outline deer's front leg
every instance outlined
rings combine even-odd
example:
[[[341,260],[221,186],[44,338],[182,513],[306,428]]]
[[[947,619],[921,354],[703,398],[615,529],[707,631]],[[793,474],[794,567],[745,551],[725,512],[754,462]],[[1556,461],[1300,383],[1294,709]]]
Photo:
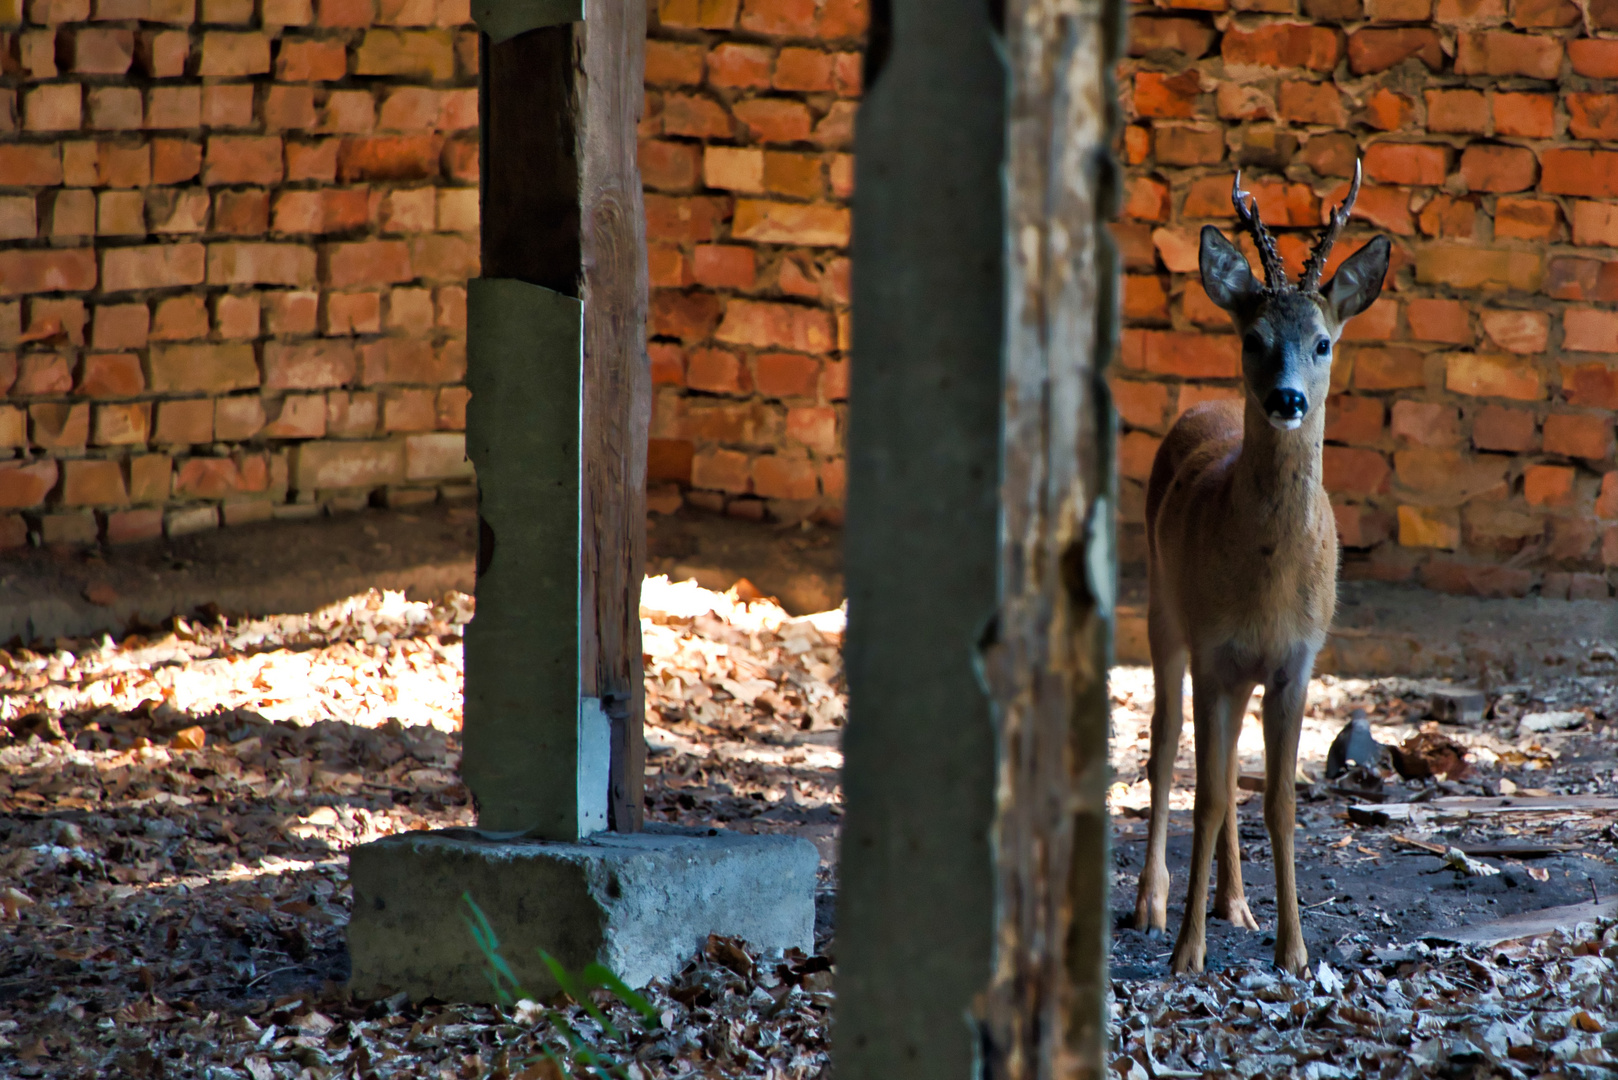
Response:
[[[1316,650],[1302,647],[1267,681],[1263,703],[1266,767],[1266,786],[1264,796],[1264,818],[1271,839],[1275,870],[1278,919],[1275,964],[1289,972],[1300,973],[1307,967],[1308,955],[1302,934],[1296,886],[1294,845],[1296,800],[1294,782],[1302,715]]]
[[[1219,835],[1224,826],[1231,797],[1229,756],[1233,741],[1227,736],[1234,698],[1230,688],[1219,683],[1214,673],[1193,669],[1193,703],[1197,772],[1190,878],[1184,918],[1171,961],[1172,972],[1201,971],[1205,965],[1209,875]]]
[[[1220,839],[1213,915],[1242,928],[1255,931],[1259,928],[1246,900],[1242,877],[1237,794],[1240,762],[1237,748],[1246,711],[1252,692],[1252,685],[1237,688],[1232,697],[1232,711],[1227,753],[1228,783],[1227,812]]]
[[[1183,684],[1187,650],[1165,614],[1153,607],[1149,614],[1149,631],[1154,670],[1154,703],[1147,770],[1150,786],[1150,815],[1145,856],[1138,884],[1135,924],[1138,931],[1166,930],[1169,874],[1166,863],[1166,839],[1175,763],[1183,724]]]

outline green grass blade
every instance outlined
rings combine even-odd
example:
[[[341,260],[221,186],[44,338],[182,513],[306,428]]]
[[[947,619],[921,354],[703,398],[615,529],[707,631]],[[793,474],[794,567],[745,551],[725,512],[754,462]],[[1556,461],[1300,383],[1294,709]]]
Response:
[[[657,1030],[661,1025],[661,1017],[656,1008],[644,997],[632,989],[620,978],[609,969],[598,963],[592,963],[582,970],[581,977],[589,984],[607,989],[649,1021],[652,1028]]]
[[[555,957],[540,948],[538,954],[560,986],[562,990],[579,1003],[586,1013],[600,1025],[608,1036],[615,1040],[622,1041],[622,1035],[605,1015],[588,996],[587,989],[581,987],[578,982]]]

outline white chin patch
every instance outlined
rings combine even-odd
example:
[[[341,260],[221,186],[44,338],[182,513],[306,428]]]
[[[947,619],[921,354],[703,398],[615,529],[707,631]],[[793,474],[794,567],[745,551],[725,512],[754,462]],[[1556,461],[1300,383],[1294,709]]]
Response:
[[[1295,430],[1301,427],[1303,417],[1282,418],[1270,413],[1268,418],[1273,427],[1279,430],[1288,431]]]

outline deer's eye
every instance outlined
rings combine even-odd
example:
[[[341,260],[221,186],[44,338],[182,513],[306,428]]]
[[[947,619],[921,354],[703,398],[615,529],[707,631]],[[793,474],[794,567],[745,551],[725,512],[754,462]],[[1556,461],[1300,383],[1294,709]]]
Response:
[[[1328,338],[1322,337],[1317,340],[1315,347],[1315,353],[1317,357],[1323,358],[1329,355],[1331,350],[1331,344]]]
[[[1249,331],[1244,338],[1244,347],[1246,351],[1257,353],[1263,351],[1264,346],[1264,342],[1261,336],[1255,331]]]

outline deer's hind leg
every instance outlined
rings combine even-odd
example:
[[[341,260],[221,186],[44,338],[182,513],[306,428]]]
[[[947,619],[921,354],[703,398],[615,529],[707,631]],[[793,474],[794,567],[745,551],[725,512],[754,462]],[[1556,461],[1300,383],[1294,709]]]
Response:
[[[1252,694],[1252,685],[1236,687],[1232,695],[1231,724],[1226,734],[1228,762],[1228,810],[1220,838],[1213,915],[1245,929],[1254,930],[1260,929],[1246,901],[1240,863],[1241,857],[1237,797],[1240,764],[1237,748],[1247,706]]]
[[[1149,599],[1148,632],[1154,679],[1154,701],[1147,772],[1149,778],[1151,807],[1145,858],[1138,885],[1135,924],[1138,930],[1166,930],[1169,873],[1165,862],[1170,795],[1173,787],[1174,767],[1183,725],[1183,686],[1188,654],[1183,634],[1154,591]]]

